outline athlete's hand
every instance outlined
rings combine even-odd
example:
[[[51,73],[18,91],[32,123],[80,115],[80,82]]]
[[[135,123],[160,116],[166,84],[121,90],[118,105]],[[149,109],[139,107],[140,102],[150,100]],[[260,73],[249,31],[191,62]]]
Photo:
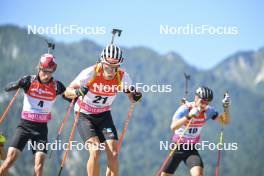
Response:
[[[5,88],[5,90],[6,92],[15,90],[19,88],[23,87],[30,82],[29,81],[28,79],[30,78],[27,76],[25,76],[15,82],[12,82],[8,84]]]
[[[226,93],[222,101],[223,105],[223,107],[228,108],[229,106],[231,101],[230,98],[229,94]]]
[[[195,107],[191,109],[187,117],[187,119],[190,119],[197,116],[199,114],[200,110],[199,108]]]
[[[133,99],[136,103],[137,102],[141,101],[142,97],[142,93],[140,92],[135,92],[137,91],[133,92]]]
[[[85,96],[87,93],[89,89],[87,89],[89,88],[85,86],[81,86],[81,87],[75,90],[76,96],[79,96],[77,97],[81,96]]]

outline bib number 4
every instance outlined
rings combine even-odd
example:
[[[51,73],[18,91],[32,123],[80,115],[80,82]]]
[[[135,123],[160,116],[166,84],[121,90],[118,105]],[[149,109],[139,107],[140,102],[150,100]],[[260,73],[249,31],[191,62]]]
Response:
[[[38,106],[42,108],[43,108],[44,104],[44,101],[39,101]]]

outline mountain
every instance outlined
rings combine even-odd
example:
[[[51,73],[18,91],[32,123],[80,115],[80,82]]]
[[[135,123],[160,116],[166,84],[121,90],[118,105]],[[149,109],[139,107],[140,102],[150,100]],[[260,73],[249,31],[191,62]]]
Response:
[[[210,70],[200,70],[188,65],[180,55],[172,52],[162,55],[149,48],[144,47],[122,48],[125,58],[123,66],[133,79],[134,84],[139,83],[143,85],[171,85],[172,91],[163,93],[143,92],[144,97],[140,105],[136,106],[123,143],[120,156],[120,176],[152,176],[159,168],[169,151],[160,150],[160,141],[169,141],[172,134],[169,128],[172,116],[179,105],[180,100],[184,95],[185,80],[183,75],[185,72],[191,75],[188,100],[192,100],[194,89],[200,85],[206,85],[212,88],[214,92],[213,106],[222,111],[221,102],[224,93],[228,90],[232,99],[230,112],[232,119],[231,124],[224,128],[224,142],[237,143],[239,149],[235,151],[224,151],[221,163],[221,173],[226,176],[249,175],[264,175],[262,164],[263,159],[261,154],[264,146],[262,138],[263,134],[262,125],[264,121],[264,96],[262,92],[264,59],[263,48],[257,51],[239,52],[232,55]],[[6,25],[0,27],[0,86],[0,101],[6,107],[14,93],[4,93],[4,87],[8,82],[16,80],[24,75],[35,73],[40,55],[47,51],[45,37],[38,35],[28,35],[26,30],[16,26]],[[95,63],[99,57],[103,47],[85,38],[83,41],[66,44],[58,41],[54,52],[58,66],[55,77],[67,85],[74,79],[81,70]],[[66,176],[75,175],[85,176],[85,168],[88,155],[86,151],[71,151],[62,174]],[[8,137],[8,146],[20,117],[23,96],[22,92],[10,111],[8,116],[0,128]],[[118,130],[119,134],[122,132],[123,126],[130,104],[125,95],[121,93],[114,102],[112,114]],[[53,142],[61,121],[69,104],[58,97],[53,113],[54,119],[49,124],[49,139]],[[22,176],[32,175],[33,158],[31,152],[25,149],[20,158],[12,169],[12,174]],[[204,150],[200,152],[205,165],[205,175],[213,175],[217,160],[217,151]],[[202,139],[214,142],[219,142],[220,126],[216,123],[210,120],[203,130]],[[57,174],[63,151],[55,152],[51,160],[47,159],[45,166],[45,175],[52,175]],[[67,142],[73,122],[73,114],[65,126],[61,140]],[[186,175],[186,169],[182,164],[176,175]],[[74,139],[81,142],[77,131]],[[105,162],[105,155],[102,155],[102,162]],[[105,164],[101,169],[105,171]]]
[[[255,51],[238,52],[230,56],[221,63],[211,70],[215,71],[214,72],[214,75],[236,83],[240,85],[248,88],[256,92],[264,94],[262,93],[264,92],[260,90],[263,90],[264,86],[264,48],[260,48],[258,51],[254,52]]]

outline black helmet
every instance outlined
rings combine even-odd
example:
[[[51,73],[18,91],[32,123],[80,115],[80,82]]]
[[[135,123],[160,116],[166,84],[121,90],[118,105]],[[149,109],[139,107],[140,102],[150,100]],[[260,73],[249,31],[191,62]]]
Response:
[[[204,100],[209,101],[209,102],[213,100],[213,92],[210,88],[203,86],[202,86],[197,89],[196,90],[195,94],[200,98]]]

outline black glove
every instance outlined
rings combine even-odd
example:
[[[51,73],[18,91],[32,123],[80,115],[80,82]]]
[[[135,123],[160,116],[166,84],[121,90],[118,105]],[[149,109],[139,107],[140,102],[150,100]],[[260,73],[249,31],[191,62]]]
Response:
[[[133,92],[133,100],[137,102],[140,101],[141,101],[142,97],[142,93],[140,92]]]
[[[18,82],[12,82],[8,84],[5,88],[5,90],[6,92],[15,90],[19,88],[19,86]]]
[[[11,91],[15,90],[19,88],[25,88],[29,86],[30,84],[30,78],[31,80],[30,76],[24,76],[24,77],[15,82],[12,82],[10,83],[6,86],[5,91]]]
[[[75,92],[78,97],[81,96],[85,96],[87,93],[89,89],[87,89],[89,88],[85,86],[81,86],[81,87],[75,90]]]

